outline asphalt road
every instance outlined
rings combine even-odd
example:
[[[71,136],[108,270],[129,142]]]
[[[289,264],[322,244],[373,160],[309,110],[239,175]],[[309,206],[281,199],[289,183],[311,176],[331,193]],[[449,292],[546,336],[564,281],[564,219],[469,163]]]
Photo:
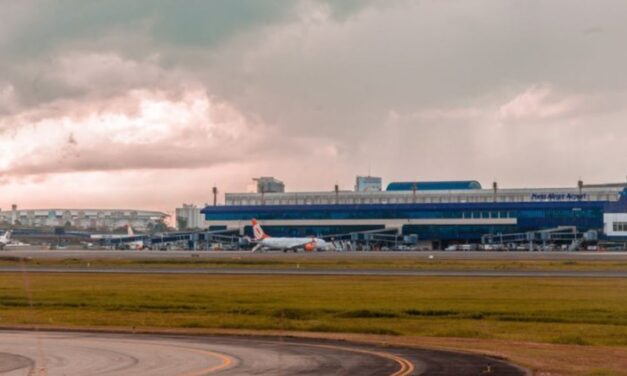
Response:
[[[276,251],[253,253],[249,251],[147,251],[95,250],[41,250],[22,249],[18,250],[0,250],[0,256],[27,257],[45,259],[65,259],[69,258],[88,259],[92,258],[109,259],[127,258],[132,259],[168,259],[189,258],[193,255],[203,258],[249,258],[254,260],[272,257],[292,258],[305,257],[317,259],[352,259],[356,258],[373,259],[385,258],[414,259],[428,259],[432,257],[443,260],[582,260],[608,260],[627,261],[627,252],[566,252],[562,251],[548,252],[530,252],[526,251],[506,252],[461,251],[449,252],[440,251],[382,252],[377,251],[367,252],[291,252],[285,253]]]
[[[294,275],[309,276],[399,276],[432,277],[497,277],[562,278],[627,278],[627,271],[558,271],[492,270],[415,270],[387,269],[306,269],[302,268],[284,269],[228,268],[118,268],[113,267],[105,268],[77,267],[31,267],[9,266],[0,268],[0,273],[14,273],[18,272],[39,273],[71,273],[122,274],[175,274],[198,275],[265,275],[290,276]]]
[[[64,332],[2,331],[0,335],[0,374],[13,376],[48,375],[176,375],[338,375],[456,375],[524,375],[526,371],[503,361],[483,356],[432,350],[363,345],[346,342],[285,338],[204,336],[200,337]]]

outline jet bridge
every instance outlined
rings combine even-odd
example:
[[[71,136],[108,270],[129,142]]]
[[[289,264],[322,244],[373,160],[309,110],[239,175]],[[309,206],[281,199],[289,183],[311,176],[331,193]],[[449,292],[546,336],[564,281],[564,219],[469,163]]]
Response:
[[[114,235],[104,237],[99,240],[102,245],[109,246],[118,246],[128,242],[141,240],[148,248],[158,248],[161,246],[174,243],[185,243],[188,249],[197,249],[198,245],[202,242],[209,244],[219,243],[224,244],[241,244],[241,240],[237,230],[217,230],[213,231],[192,231],[165,233],[149,234],[137,234],[134,236],[115,237]]]
[[[187,243],[187,249],[197,249],[199,244],[204,243],[207,245],[218,244],[227,244],[232,245],[237,244],[237,245],[241,244],[239,233],[237,229],[225,229],[223,230],[213,230],[189,232],[162,235],[160,239],[157,237],[153,238],[153,244],[179,242],[183,241]]]
[[[574,226],[561,226],[559,227],[528,232],[512,233],[506,233],[486,234],[482,236],[482,244],[496,246],[500,248],[508,248],[508,245],[515,245],[517,249],[521,246],[526,246],[527,250],[531,251],[536,250],[550,250],[556,245],[566,245],[568,251],[574,251],[580,248],[586,242],[595,242],[599,239],[596,231],[581,232]]]
[[[403,236],[400,227],[384,228],[338,234],[323,237],[332,242],[338,250],[370,249],[371,245],[378,245],[393,248],[398,248],[405,245],[415,245],[418,241],[417,235]]]

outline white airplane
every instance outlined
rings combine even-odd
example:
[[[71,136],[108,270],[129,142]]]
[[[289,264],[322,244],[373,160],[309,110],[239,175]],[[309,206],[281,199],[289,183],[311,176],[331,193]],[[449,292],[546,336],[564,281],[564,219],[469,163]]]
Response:
[[[145,248],[144,241],[140,239],[138,240],[134,240],[129,242],[125,242],[126,245],[132,250],[141,250]],[[127,226],[127,234],[128,234],[126,238],[131,238],[135,237],[135,234],[130,224],[128,225]]]
[[[130,249],[139,250],[145,248],[144,240],[140,239],[136,239],[135,240],[136,236],[130,224],[127,227],[127,234],[93,234],[89,237],[96,240],[111,239],[119,240],[121,245],[122,243]]]
[[[297,251],[299,249],[304,249],[305,251],[324,250],[330,249],[330,244],[322,239],[314,237],[299,238],[291,237],[280,237],[274,238],[267,235],[263,230],[260,224],[254,219],[252,219],[253,232],[255,237],[254,241],[258,243],[252,250],[253,253],[259,250],[270,249],[282,250],[286,252],[289,250]]]
[[[11,230],[7,230],[1,237],[0,235],[0,250],[2,249],[11,242],[11,238],[12,232]]]

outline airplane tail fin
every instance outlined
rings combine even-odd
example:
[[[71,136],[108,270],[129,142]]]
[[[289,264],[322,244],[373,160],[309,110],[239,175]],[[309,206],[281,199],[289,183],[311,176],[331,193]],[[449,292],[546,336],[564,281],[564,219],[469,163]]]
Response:
[[[127,225],[128,236],[133,236],[135,235],[131,225],[129,225],[131,224]]]
[[[3,241],[8,242],[10,241],[12,233],[12,230],[7,230],[3,235],[1,238]]]
[[[261,226],[257,221],[257,220],[253,218],[252,220],[252,224],[254,236],[255,240],[262,240],[269,237],[266,235]]]

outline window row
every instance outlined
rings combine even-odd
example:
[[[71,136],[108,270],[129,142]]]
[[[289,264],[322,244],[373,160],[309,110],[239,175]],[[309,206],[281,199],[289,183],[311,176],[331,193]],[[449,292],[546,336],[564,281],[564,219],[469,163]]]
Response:
[[[227,199],[226,205],[233,206],[276,205],[322,205],[345,204],[400,204],[423,203],[470,203],[493,202],[535,202],[552,201],[550,200],[533,200],[527,195],[500,195],[495,198],[487,195],[483,196],[453,196],[445,195],[443,196],[423,196],[383,197],[341,198],[329,197],[267,198],[261,199],[261,197],[250,199]],[[612,195],[590,195],[582,201],[609,201],[617,199]]]
[[[627,222],[614,222],[613,225],[613,231],[616,232],[627,232]]]
[[[444,211],[386,210],[354,210],[346,211],[314,210],[294,210],[290,211],[270,210],[269,211],[217,212],[207,213],[206,220],[245,220],[252,218],[271,220],[330,220],[391,219],[487,219],[516,218],[516,213],[511,211],[456,211],[458,210]]]

